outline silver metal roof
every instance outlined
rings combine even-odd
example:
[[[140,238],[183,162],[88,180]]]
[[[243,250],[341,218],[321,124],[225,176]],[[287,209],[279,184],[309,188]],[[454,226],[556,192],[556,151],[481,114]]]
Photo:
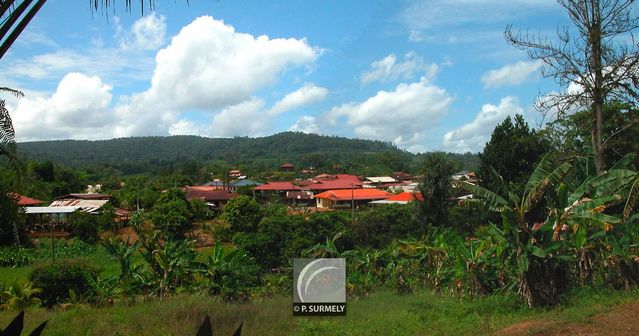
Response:
[[[72,213],[76,211],[82,207],[76,206],[58,206],[56,207],[26,207],[25,209],[27,214],[65,214]]]

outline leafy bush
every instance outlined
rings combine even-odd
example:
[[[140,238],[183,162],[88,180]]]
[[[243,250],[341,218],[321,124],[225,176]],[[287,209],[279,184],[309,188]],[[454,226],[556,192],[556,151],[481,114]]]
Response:
[[[98,273],[98,269],[84,260],[80,259],[67,259],[51,264],[44,264],[34,267],[33,271],[29,274],[29,279],[33,284],[34,287],[41,288],[42,292],[39,296],[44,306],[50,308],[65,301],[70,298],[70,291],[74,292],[79,298],[88,297],[91,293],[90,279],[95,279]]]
[[[37,258],[36,253],[32,249],[9,247],[0,247],[0,266],[7,267],[21,267],[29,264]]]
[[[69,240],[57,239],[54,241],[55,245],[55,256],[61,258],[72,258],[92,254],[95,250],[95,246],[79,239],[71,239]],[[35,251],[36,255],[36,259],[44,259],[51,258],[51,246],[52,242],[51,239],[41,239],[36,243],[37,248]]]
[[[240,197],[230,200],[224,210],[222,217],[230,226],[231,233],[242,232],[249,233],[257,231],[257,227],[262,217],[262,210],[258,203],[253,199],[247,196],[240,196]]]
[[[97,220],[97,217],[89,213],[81,211],[75,211],[71,216],[72,234],[81,240],[91,244],[95,244],[99,239],[99,224]]]
[[[0,267],[20,267],[28,265],[37,260],[51,258],[51,239],[43,239],[38,241],[35,248],[0,247]],[[55,242],[55,251],[56,257],[63,258],[72,258],[89,254],[95,250],[95,247],[83,241],[76,239],[67,240],[57,239]]]
[[[362,247],[366,246],[378,248],[388,245],[393,239],[412,237],[416,238],[420,236],[424,233],[424,229],[416,220],[415,215],[417,208],[414,202],[408,205],[392,204],[377,206],[366,212],[358,214],[357,222],[352,227],[353,232],[358,245]]]
[[[190,222],[192,215],[190,207],[185,197],[185,193],[176,188],[172,188],[161,195],[155,203],[151,215],[151,219],[156,228],[160,230],[164,233],[172,237],[182,236],[189,228]]]

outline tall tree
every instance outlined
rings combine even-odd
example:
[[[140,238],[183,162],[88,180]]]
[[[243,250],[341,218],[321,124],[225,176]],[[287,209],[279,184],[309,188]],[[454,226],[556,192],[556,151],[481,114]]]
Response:
[[[556,111],[558,119],[574,109],[590,108],[592,125],[591,139],[598,176],[605,170],[602,133],[603,125],[603,106],[605,102],[613,100],[637,103],[639,96],[639,59],[632,32],[639,27],[639,20],[633,8],[634,0],[558,0],[559,4],[566,9],[573,25],[558,30],[556,40],[520,32],[513,32],[511,25],[507,27],[505,33],[506,40],[512,45],[526,51],[531,59],[542,62],[544,66],[542,71],[544,76],[554,78],[556,82],[567,88],[564,92],[548,94],[540,99],[539,107],[543,112]]]
[[[639,152],[639,109],[624,103],[613,102],[604,104],[603,111],[604,122],[602,135],[603,139],[603,156],[606,166],[610,167],[627,154]],[[581,110],[561,119],[548,123],[542,132],[557,152],[567,158],[574,155],[584,156],[592,153],[592,144],[590,140],[591,127],[590,116],[590,110]],[[635,157],[635,166],[639,168],[639,157]]]
[[[479,174],[485,187],[492,190],[498,190],[502,179],[506,182],[512,182],[519,186],[523,185],[534,168],[535,164],[540,160],[549,147],[542,137],[535,130],[531,130],[521,115],[516,115],[514,121],[509,117],[495,127],[490,139],[479,156],[480,160]],[[499,176],[492,173],[493,169]]]
[[[445,225],[448,223],[447,210],[448,210],[449,198],[452,194],[451,177],[455,172],[457,168],[455,162],[444,153],[438,152],[425,154],[423,168],[423,178],[420,183],[419,188],[424,198],[420,203],[420,219],[424,224],[441,225]]]

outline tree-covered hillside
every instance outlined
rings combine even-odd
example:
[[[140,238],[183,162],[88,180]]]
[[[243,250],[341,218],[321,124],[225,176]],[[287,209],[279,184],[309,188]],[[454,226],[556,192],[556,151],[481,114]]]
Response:
[[[232,166],[252,167],[257,170],[266,170],[273,169],[285,162],[291,162],[300,168],[311,166],[321,170],[337,170],[349,172],[366,168],[372,173],[380,170],[369,167],[382,166],[386,170],[401,171],[411,171],[418,170],[418,161],[416,155],[401,150],[389,143],[376,141],[290,132],[284,132],[272,136],[256,138],[243,137],[227,138],[209,138],[194,136],[140,137],[93,141],[74,140],[45,141],[18,143],[18,150],[26,159],[39,161],[48,160],[60,164],[71,166],[81,166],[104,165],[118,170],[125,174],[134,174],[154,171],[160,168],[176,169],[188,162],[195,161],[199,163],[215,161]],[[474,162],[468,164],[459,162],[462,167],[471,168]],[[461,160],[468,156],[459,156]]]

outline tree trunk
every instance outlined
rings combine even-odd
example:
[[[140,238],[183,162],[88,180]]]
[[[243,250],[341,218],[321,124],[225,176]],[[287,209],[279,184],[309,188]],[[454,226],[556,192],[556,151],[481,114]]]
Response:
[[[591,0],[589,8],[590,10],[590,18],[591,22],[589,36],[591,48],[590,52],[593,74],[583,74],[586,76],[590,75],[594,76],[594,81],[592,89],[592,100],[591,111],[593,119],[592,141],[595,163],[596,175],[602,175],[605,169],[605,163],[603,159],[603,148],[602,143],[603,121],[602,112],[605,96],[603,86],[603,72],[602,59],[603,55],[602,46],[601,17],[599,0]]]
[[[605,163],[603,157],[603,149],[601,135],[603,127],[602,124],[602,104],[596,102],[592,104],[593,114],[593,128],[591,133],[592,137],[592,143],[594,155],[596,173],[599,177],[605,170]]]

